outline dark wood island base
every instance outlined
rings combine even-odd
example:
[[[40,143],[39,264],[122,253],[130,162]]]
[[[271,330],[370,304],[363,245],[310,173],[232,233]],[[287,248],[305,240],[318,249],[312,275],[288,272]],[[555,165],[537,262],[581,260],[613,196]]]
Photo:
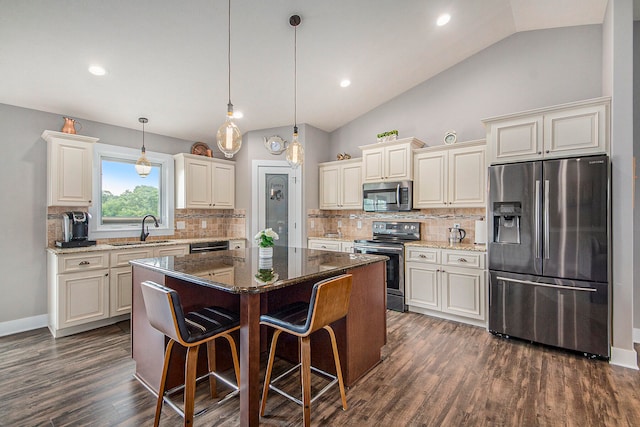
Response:
[[[309,301],[312,285],[322,279],[347,272],[353,275],[353,285],[348,315],[333,324],[338,344],[345,385],[350,387],[381,361],[381,347],[386,343],[386,257],[335,253],[297,248],[275,248],[272,270],[278,273],[278,280],[268,283],[252,281],[259,267],[264,267],[263,260],[258,260],[256,248],[243,251],[230,251],[133,261],[132,355],[136,363],[136,377],[157,394],[162,368],[166,338],[148,323],[139,283],[149,280],[175,289],[180,295],[185,311],[191,310],[215,304],[240,313],[241,323],[239,342],[240,348],[240,402],[241,426],[259,425],[259,403],[262,380],[260,376],[260,354],[267,350],[268,341],[267,331],[258,324],[260,314],[276,309],[280,306],[295,301]],[[330,372],[335,371],[328,336],[320,331],[312,336],[312,364]],[[171,388],[184,383],[184,351],[176,348],[176,362],[170,366],[167,387]],[[203,272],[220,268],[221,264],[234,267],[233,285],[211,282]],[[296,362],[297,353],[295,340],[286,344],[278,352],[283,357]],[[215,355],[221,359],[217,364],[225,366],[224,353],[218,350]],[[201,372],[206,372],[205,352],[201,352]],[[300,267],[291,269],[292,251]],[[305,272],[300,274],[287,274],[292,270]]]

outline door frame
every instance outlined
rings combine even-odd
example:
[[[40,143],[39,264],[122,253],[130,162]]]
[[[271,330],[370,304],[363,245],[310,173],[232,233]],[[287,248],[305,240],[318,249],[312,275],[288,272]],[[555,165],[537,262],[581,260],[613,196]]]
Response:
[[[259,199],[261,190],[259,187],[259,175],[261,167],[271,167],[281,168],[289,174],[289,196],[291,200],[292,211],[288,212],[293,223],[293,227],[289,226],[289,246],[294,247],[302,247],[302,191],[301,168],[292,168],[287,161],[279,160],[252,160],[252,177],[251,232],[249,238],[250,246],[254,246],[253,236],[258,233],[259,219],[261,213],[259,210]]]

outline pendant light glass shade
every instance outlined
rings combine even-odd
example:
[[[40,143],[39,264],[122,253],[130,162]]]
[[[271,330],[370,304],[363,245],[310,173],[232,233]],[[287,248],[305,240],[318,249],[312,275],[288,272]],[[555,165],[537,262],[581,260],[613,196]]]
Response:
[[[233,120],[233,105],[229,103],[228,108],[227,119],[219,128],[216,135],[217,145],[220,150],[225,156],[227,158],[231,158],[240,150],[242,143],[242,136],[239,129]]]
[[[231,0],[229,0],[228,3],[228,96],[229,94],[228,108],[226,121],[221,125],[217,132],[216,137],[217,145],[220,151],[224,154],[226,158],[231,158],[240,150],[242,143],[242,135],[239,129],[233,120],[233,105],[231,102],[231,59],[230,61],[231,43],[230,39],[231,37]]]
[[[294,128],[292,141],[288,146],[286,150],[286,159],[290,166],[295,169],[304,163],[304,149],[298,138],[297,115],[297,27],[300,23],[301,19],[299,15],[292,15],[289,20],[290,25],[294,27]]]
[[[143,126],[143,142],[141,150],[141,157],[137,161],[135,165],[136,172],[138,173],[140,177],[145,178],[150,174],[151,170],[151,164],[145,155],[146,151],[144,142],[144,138],[145,134],[144,125],[148,122],[148,118],[144,118],[140,117],[139,121]]]
[[[286,150],[286,159],[292,168],[296,168],[304,163],[304,149],[302,145],[298,140],[298,130],[297,125],[294,129],[293,137],[292,141],[288,146]]]

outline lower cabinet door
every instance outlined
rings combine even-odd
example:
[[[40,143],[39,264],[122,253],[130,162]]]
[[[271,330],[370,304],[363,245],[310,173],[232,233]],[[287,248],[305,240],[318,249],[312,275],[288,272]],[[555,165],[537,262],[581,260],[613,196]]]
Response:
[[[131,312],[132,302],[132,270],[130,266],[128,267],[124,267],[112,268],[110,271],[110,315],[111,317],[129,313]]]
[[[59,297],[58,303],[59,329],[103,319],[110,317],[109,306],[109,270],[105,269],[76,273],[58,275]]]
[[[442,311],[448,313],[481,320],[485,320],[485,274],[483,270],[470,269],[450,267],[445,267],[442,271]]]
[[[420,263],[406,263],[406,278],[405,282],[407,286],[407,290],[406,304],[414,306],[437,310],[441,309],[438,278],[439,272],[437,265],[427,265]]]

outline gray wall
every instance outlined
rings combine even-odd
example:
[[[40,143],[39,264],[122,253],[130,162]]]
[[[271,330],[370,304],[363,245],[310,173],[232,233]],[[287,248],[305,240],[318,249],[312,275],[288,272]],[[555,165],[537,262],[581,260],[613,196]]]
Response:
[[[62,124],[61,114],[54,114],[0,104],[0,130],[2,155],[0,159],[0,191],[3,201],[0,216],[1,229],[0,250],[0,270],[3,276],[0,282],[0,322],[27,318],[47,313],[46,258],[46,142],[39,137],[45,129],[60,131]],[[83,126],[81,134],[100,138],[99,142],[136,148],[141,146],[142,139],[140,131],[117,127],[79,119]],[[192,143],[146,132],[145,143],[148,150],[174,154],[180,152],[188,152]],[[151,118],[145,130],[153,131],[153,118]],[[132,120],[132,126],[139,125],[135,116]]]
[[[331,133],[332,152],[347,150],[354,158],[361,155],[358,146],[375,143],[376,133],[397,128],[400,138],[413,136],[431,145],[440,145],[446,130],[456,130],[460,141],[485,138],[485,131],[480,119],[497,115],[601,96],[602,72],[602,26],[593,25],[516,33],[415,87]]]
[[[246,236],[252,237],[254,231],[250,229],[252,221],[252,165],[252,160],[277,160],[286,161],[285,152],[278,155],[271,154],[264,148],[264,137],[276,135],[290,142],[292,138],[293,126],[280,127],[251,131],[244,134],[242,150],[236,156],[237,167],[236,180],[236,208],[246,209]],[[318,205],[318,163],[324,160],[329,144],[329,136],[326,132],[306,124],[300,124],[299,129],[299,140],[305,149],[305,158],[302,173],[303,186],[302,193],[302,240],[306,242],[306,215],[307,209],[316,209]]]

